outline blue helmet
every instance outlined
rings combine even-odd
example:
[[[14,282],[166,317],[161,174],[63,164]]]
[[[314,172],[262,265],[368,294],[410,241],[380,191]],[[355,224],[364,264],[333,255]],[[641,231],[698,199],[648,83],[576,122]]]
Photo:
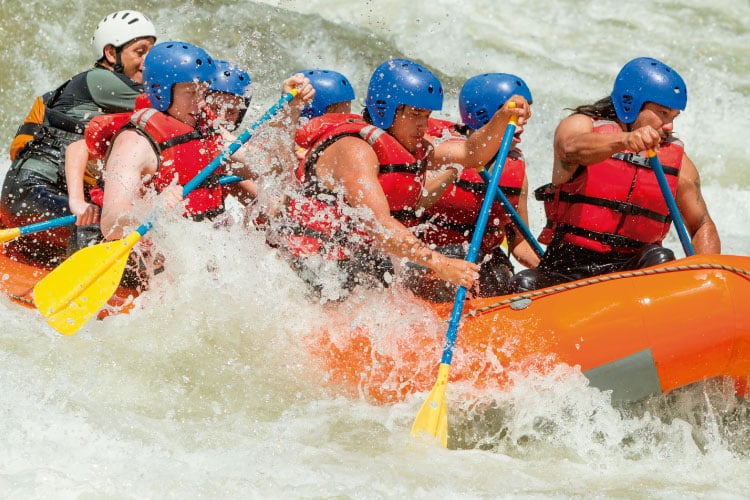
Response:
[[[623,66],[615,81],[611,97],[618,119],[627,124],[634,122],[646,102],[652,102],[673,109],[684,110],[687,102],[687,91],[685,83],[681,76],[669,66],[653,58],[641,57],[632,60]]]
[[[303,108],[301,116],[308,118],[313,118],[325,114],[328,106],[342,102],[349,101],[355,99],[355,94],[350,82],[344,75],[338,72],[330,70],[324,70],[312,69],[300,71],[305,77],[309,79],[315,90],[315,96],[310,104]]]
[[[195,81],[210,82],[214,76],[215,66],[212,58],[205,50],[189,43],[176,41],[170,41],[157,44],[149,51],[145,59],[143,73],[144,89],[153,107],[159,111],[166,111],[172,103],[172,89],[174,84]]]
[[[231,94],[244,98],[249,105],[250,97],[249,88],[252,81],[250,75],[243,69],[224,60],[214,60],[215,72],[209,90]]]
[[[531,104],[533,100],[530,90],[524,81],[519,77],[511,74],[501,73],[486,73],[469,78],[464,84],[459,95],[459,109],[463,123],[473,130],[478,129],[490,121],[494,114],[499,109],[514,95],[519,95],[523,97]]]
[[[404,59],[392,59],[381,64],[374,72],[369,83],[366,101],[366,107],[374,124],[380,128],[387,129],[392,125],[397,107],[401,105],[412,106],[416,108],[432,110],[441,110],[443,101],[443,90],[439,79],[428,69],[412,61]]]

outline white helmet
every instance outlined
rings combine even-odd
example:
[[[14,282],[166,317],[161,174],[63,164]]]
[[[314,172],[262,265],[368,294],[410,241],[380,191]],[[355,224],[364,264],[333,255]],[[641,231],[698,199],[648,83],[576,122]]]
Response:
[[[129,10],[121,10],[108,15],[100,22],[94,32],[92,39],[92,44],[95,60],[100,60],[103,56],[103,51],[106,46],[110,44],[117,48],[135,39],[146,37],[152,37],[156,40],[156,31],[154,26],[150,20],[143,14],[137,11]]]

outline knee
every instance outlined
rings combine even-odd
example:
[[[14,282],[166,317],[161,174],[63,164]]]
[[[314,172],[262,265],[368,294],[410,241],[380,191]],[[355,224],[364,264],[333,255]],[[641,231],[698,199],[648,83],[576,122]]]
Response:
[[[573,281],[573,277],[537,268],[524,270],[514,275],[510,282],[511,293],[522,293],[553,286],[568,282]]]
[[[489,262],[484,264],[480,267],[479,280],[479,297],[489,297],[503,295],[509,293],[509,282],[513,274],[510,268],[501,264],[497,265],[493,265]]]
[[[675,255],[673,251],[667,248],[657,245],[649,245],[640,252],[637,262],[636,268],[642,268],[654,266],[675,260]]]
[[[479,297],[488,297],[502,295],[509,293],[509,282],[513,274],[513,266],[508,257],[500,247],[496,247],[491,253],[491,257],[481,264],[479,276]]]
[[[535,269],[529,269],[518,272],[510,279],[509,288],[511,293],[521,293],[535,290],[542,287],[543,278],[540,272]]]

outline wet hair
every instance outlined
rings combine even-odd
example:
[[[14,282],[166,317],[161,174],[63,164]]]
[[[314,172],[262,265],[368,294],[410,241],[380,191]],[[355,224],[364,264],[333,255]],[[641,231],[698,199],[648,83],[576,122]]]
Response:
[[[373,121],[368,109],[365,107],[362,112],[362,117],[365,122],[371,125],[373,124]]]
[[[564,108],[573,112],[571,114],[582,114],[590,117],[614,121],[618,120],[613,102],[610,96],[607,96],[591,104],[582,105],[575,108]]]

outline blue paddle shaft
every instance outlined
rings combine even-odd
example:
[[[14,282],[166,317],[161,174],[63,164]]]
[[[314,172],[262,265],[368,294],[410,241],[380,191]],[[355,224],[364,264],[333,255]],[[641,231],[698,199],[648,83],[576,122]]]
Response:
[[[225,176],[222,176],[219,180],[219,184],[222,185],[227,185],[240,182],[244,180],[242,177],[234,175],[229,175]]]
[[[183,197],[187,197],[189,193],[199,186],[218,168],[227,160],[244,144],[249,140],[256,129],[263,124],[268,121],[282,109],[284,105],[292,100],[296,94],[295,92],[290,92],[285,95],[258,120],[254,123],[240,135],[218,156],[183,187]]]
[[[673,195],[668,184],[663,168],[659,159],[654,151],[649,151],[649,160],[656,177],[663,197],[668,207],[670,215],[673,221],[686,256],[691,256],[695,254],[693,247]]]
[[[20,234],[24,235],[68,225],[75,223],[76,219],[76,215],[69,215],[67,216],[61,217],[20,227]]]
[[[74,224],[76,221],[76,215],[70,215],[19,227],[20,235],[24,235]],[[227,176],[222,176],[219,180],[219,185],[227,185],[240,182],[244,180],[243,178],[235,175],[229,175]]]
[[[502,189],[497,189],[496,194],[496,199],[509,216],[526,241],[530,244],[537,256],[541,258],[544,255],[544,251],[536,239],[531,233],[529,229],[515,209],[502,191]],[[490,182],[490,175],[484,170],[478,172],[486,184]]]
[[[475,263],[477,258],[493,202],[497,191],[500,177],[511,146],[516,127],[515,120],[512,119],[506,127],[497,157],[482,205],[477,220],[466,259],[469,262]],[[459,286],[455,298],[446,335],[446,343],[440,363],[450,365],[460,320],[467,291],[465,287]]]

